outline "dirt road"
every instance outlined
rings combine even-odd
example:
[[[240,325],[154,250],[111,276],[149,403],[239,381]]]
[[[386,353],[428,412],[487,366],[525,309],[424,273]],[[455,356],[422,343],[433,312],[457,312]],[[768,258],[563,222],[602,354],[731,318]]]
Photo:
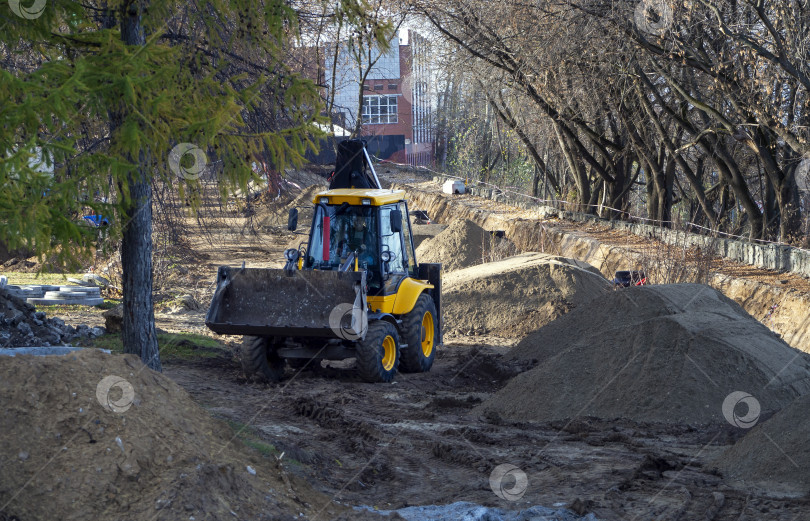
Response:
[[[165,372],[215,416],[247,426],[251,433],[282,452],[286,467],[339,501],[386,510],[413,505],[446,504],[461,500],[509,509],[525,508],[531,505],[566,506],[579,513],[593,512],[600,520],[660,519],[767,520],[798,520],[810,505],[807,500],[773,499],[734,491],[722,485],[720,478],[702,466],[734,442],[735,429],[707,430],[697,428],[596,420],[532,424],[505,421],[498,417],[472,417],[469,411],[525,367],[503,363],[498,346],[450,344],[444,347],[431,373],[398,376],[392,385],[362,383],[350,369],[329,367],[288,372],[288,378],[277,386],[246,382],[236,360],[220,358],[212,361],[166,365]],[[524,497],[514,502],[499,499],[490,488],[489,475],[500,464],[513,464],[527,474],[528,484]]]

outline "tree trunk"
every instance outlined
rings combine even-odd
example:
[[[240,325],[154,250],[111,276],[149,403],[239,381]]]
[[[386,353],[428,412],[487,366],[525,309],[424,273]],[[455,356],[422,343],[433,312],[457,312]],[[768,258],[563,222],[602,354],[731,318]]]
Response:
[[[134,162],[138,165],[137,171],[131,173],[126,177],[130,199],[124,211],[124,223],[121,251],[122,264],[123,308],[122,337],[124,352],[139,355],[144,364],[157,371],[161,371],[161,367],[155,327],[152,288],[152,199],[151,182],[143,151]],[[145,38],[141,23],[141,9],[146,7],[145,3],[125,2],[121,12],[121,40],[128,45],[145,45]],[[125,114],[118,114],[118,122],[123,121]]]

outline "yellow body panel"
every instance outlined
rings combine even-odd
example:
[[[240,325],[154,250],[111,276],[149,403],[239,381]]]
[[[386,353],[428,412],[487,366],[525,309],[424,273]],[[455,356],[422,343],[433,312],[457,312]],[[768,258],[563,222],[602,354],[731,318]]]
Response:
[[[424,290],[433,288],[433,285],[423,281],[410,278],[405,278],[398,288],[393,308],[393,314],[402,314],[410,312],[414,307],[418,298]]]
[[[392,313],[396,296],[392,294],[387,296],[368,296],[367,299],[368,307],[369,311],[374,312]]]
[[[369,206],[379,206],[406,200],[406,191],[398,190],[369,189],[337,189],[321,192],[315,195],[313,201],[316,205],[324,198],[328,199],[328,204],[343,204],[344,202],[354,206],[361,206],[363,199],[371,200]]]
[[[368,309],[373,312],[376,311],[398,315],[407,313],[411,311],[415,305],[418,298],[424,290],[433,288],[434,286],[424,281],[410,278],[405,278],[401,283],[396,294],[384,296],[367,296]]]

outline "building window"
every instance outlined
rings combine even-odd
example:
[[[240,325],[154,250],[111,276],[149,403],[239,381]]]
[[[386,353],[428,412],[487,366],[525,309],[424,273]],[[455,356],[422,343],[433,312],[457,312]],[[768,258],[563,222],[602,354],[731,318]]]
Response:
[[[383,90],[384,86],[381,84],[376,84],[378,85],[374,85],[374,87],[373,87],[375,91],[379,91]]]
[[[388,84],[388,89],[391,90],[397,90],[398,85],[395,83],[390,83],[392,84]]]
[[[380,95],[378,96],[365,96],[363,105],[362,118],[363,123],[368,124],[377,124],[398,123],[397,108],[397,96],[393,95]]]

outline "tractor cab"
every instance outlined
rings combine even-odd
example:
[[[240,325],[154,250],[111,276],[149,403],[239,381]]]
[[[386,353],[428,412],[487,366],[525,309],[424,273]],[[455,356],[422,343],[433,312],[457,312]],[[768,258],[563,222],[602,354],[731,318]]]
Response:
[[[322,270],[366,271],[369,295],[379,294],[390,280],[416,276],[416,262],[406,203],[403,191],[341,189],[320,193],[315,198],[315,211],[308,245],[302,268]]]

